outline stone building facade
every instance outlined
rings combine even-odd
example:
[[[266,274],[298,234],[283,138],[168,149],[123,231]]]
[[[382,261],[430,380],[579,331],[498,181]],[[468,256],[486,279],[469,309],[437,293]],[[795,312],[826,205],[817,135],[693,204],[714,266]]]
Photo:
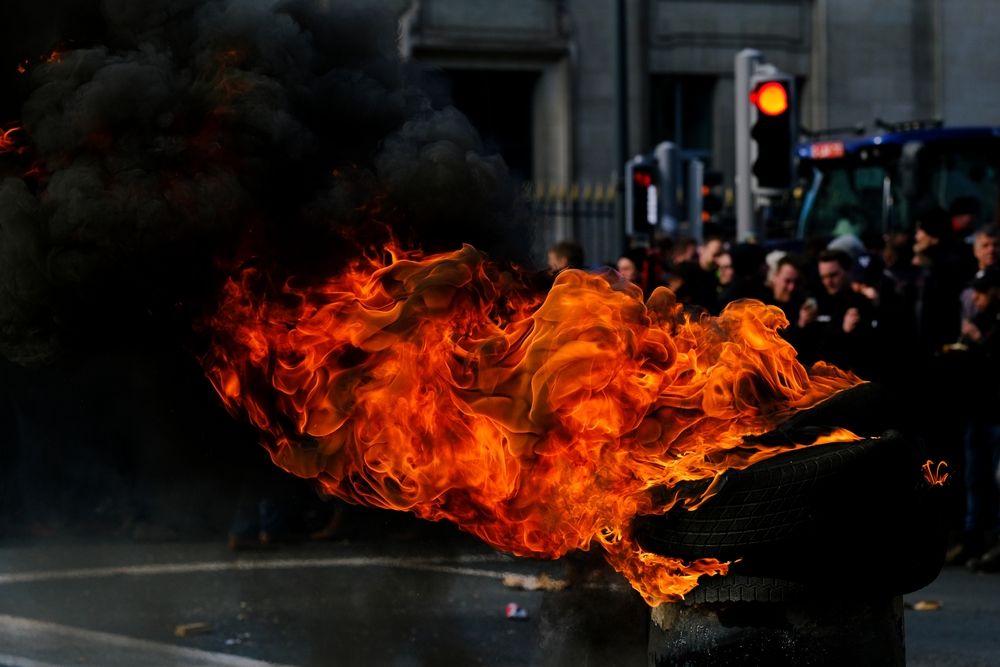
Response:
[[[1000,49],[995,44],[1000,16],[990,0],[624,0],[625,6],[629,155],[650,150],[658,141],[669,140],[701,155],[731,183],[734,166],[734,55],[743,48],[758,48],[770,62],[797,76],[802,125],[813,130],[866,123],[870,128],[875,117],[890,121],[941,118],[949,125],[1000,124]],[[468,113],[488,138],[496,134],[498,147],[526,181],[563,184],[608,182],[619,165],[614,145],[615,111],[614,0],[384,0],[398,11],[402,55],[440,68],[452,80],[458,107],[464,94]]]

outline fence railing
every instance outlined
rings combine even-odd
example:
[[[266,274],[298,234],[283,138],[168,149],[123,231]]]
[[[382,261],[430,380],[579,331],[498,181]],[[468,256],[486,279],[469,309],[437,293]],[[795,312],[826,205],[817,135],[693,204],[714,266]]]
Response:
[[[586,264],[590,266],[615,261],[621,252],[622,234],[616,221],[616,199],[618,195],[614,183],[578,184],[549,184],[536,182],[526,184],[525,195],[530,204],[534,228],[534,259],[540,266],[544,266],[548,248],[560,241],[571,240],[578,242],[584,249]]]

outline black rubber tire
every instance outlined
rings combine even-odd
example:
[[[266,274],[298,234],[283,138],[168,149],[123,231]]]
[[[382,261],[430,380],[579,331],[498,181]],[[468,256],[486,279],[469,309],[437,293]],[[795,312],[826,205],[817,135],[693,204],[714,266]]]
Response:
[[[791,433],[803,428],[818,427],[841,427],[863,437],[875,437],[890,429],[900,430],[907,422],[907,406],[900,405],[899,399],[883,386],[875,383],[864,383],[836,394],[809,409],[795,414],[775,430],[780,433]]]
[[[921,475],[922,449],[915,441],[891,430],[880,437],[849,443],[834,443],[783,453],[746,469],[724,472],[716,494],[695,510],[675,509],[664,515],[637,519],[633,532],[643,547],[651,551],[688,560],[708,557],[735,562],[730,574],[777,578],[827,589],[867,586],[894,593],[912,591],[934,579],[940,569],[944,536],[938,491],[926,484]],[[781,432],[764,436],[779,439],[830,420],[862,400],[860,413],[867,413],[873,395],[867,391],[841,398],[834,407],[826,406],[821,413],[803,414]],[[873,426],[877,420],[865,417]]]
[[[763,602],[770,603],[787,602],[804,599],[811,591],[802,584],[779,578],[741,575],[728,575],[702,578],[698,586],[685,596],[682,604],[687,605],[740,602]]]
[[[746,556],[748,547],[780,543],[792,538],[807,525],[817,520],[822,509],[840,489],[855,482],[858,473],[884,481],[908,472],[895,460],[904,444],[896,434],[890,433],[883,439],[821,445],[779,455],[743,470],[728,471],[722,475],[716,494],[694,511],[676,509],[660,517],[645,517],[637,521],[636,534],[643,546],[658,552],[688,559],[707,557],[729,560]]]

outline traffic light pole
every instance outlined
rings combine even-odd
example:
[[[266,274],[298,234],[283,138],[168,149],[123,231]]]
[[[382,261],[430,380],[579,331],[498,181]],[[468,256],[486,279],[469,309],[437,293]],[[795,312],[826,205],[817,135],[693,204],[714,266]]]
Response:
[[[705,167],[703,161],[693,158],[688,164],[687,215],[691,229],[691,235],[699,246],[703,243],[703,222],[702,218],[703,204],[703,191]]]
[[[734,67],[735,89],[735,135],[736,159],[735,182],[735,206],[737,225],[737,242],[744,242],[754,238],[762,240],[757,232],[754,217],[751,187],[750,124],[750,109],[749,92],[750,80],[756,66],[763,61],[763,53],[754,49],[745,49],[736,54]]]
[[[680,213],[678,209],[677,192],[678,184],[681,179],[680,169],[681,161],[679,148],[674,142],[661,142],[654,149],[654,155],[660,172],[659,185],[659,213],[658,226],[661,232],[673,237],[678,233],[678,218]]]

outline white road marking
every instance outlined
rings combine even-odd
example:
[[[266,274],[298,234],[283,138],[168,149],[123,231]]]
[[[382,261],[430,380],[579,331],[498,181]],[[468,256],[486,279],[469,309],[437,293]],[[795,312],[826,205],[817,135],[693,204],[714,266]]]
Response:
[[[0,643],[6,651],[15,651],[9,655],[0,653],[0,664],[16,667],[57,667],[60,663],[47,662],[54,658],[59,661],[61,656],[72,656],[73,665],[94,665],[109,666],[142,665],[146,667],[166,667],[180,665],[188,667],[291,667],[230,654],[206,651],[108,633],[82,629],[49,622],[7,615],[0,615]],[[42,659],[23,657],[16,654],[37,655]]]
[[[470,576],[494,579],[502,579],[512,572],[464,567],[460,564],[483,563],[509,563],[510,559],[499,556],[466,556],[465,557],[435,558],[348,557],[334,558],[278,559],[238,559],[230,561],[149,564],[91,568],[31,571],[0,574],[0,585],[53,581],[104,578],[118,576],[139,576],[269,570],[282,570],[320,568],[343,568],[384,567]]]
[[[4,651],[0,656],[0,667],[61,667],[63,656],[73,656],[73,665],[99,665],[103,667],[130,667],[141,664],[145,667],[172,667],[178,665],[189,667],[291,667],[229,654],[206,651],[108,633],[81,629],[38,620],[0,614],[0,644]],[[504,564],[512,562],[512,558],[504,556],[467,555],[463,556],[416,558],[382,557],[354,557],[293,559],[245,558],[228,561],[210,561],[183,563],[168,563],[6,573],[0,575],[0,585],[107,578],[119,576],[144,576],[301,569],[306,568],[360,568],[381,567],[478,577],[499,580],[516,572],[468,567],[477,564]]]
[[[9,655],[4,653],[0,653],[0,664],[4,667],[61,667],[53,663],[45,662],[22,657]]]

